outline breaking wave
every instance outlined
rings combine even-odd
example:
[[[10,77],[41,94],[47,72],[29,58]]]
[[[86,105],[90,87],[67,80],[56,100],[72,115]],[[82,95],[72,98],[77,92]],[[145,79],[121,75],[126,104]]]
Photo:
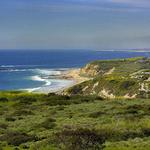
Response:
[[[34,71],[39,74],[43,75],[56,76],[63,74],[61,73],[63,72],[59,70],[45,69],[35,69]]]
[[[31,79],[31,80],[36,81],[45,82],[45,86],[50,86],[51,85],[51,81],[49,79],[45,79],[38,75],[34,75],[36,76],[32,76]]]
[[[29,69],[5,69],[7,68],[3,69],[5,68],[0,68],[0,72],[23,72],[31,70]]]
[[[23,89],[19,89],[22,91],[23,90],[24,91],[33,92],[41,89],[41,87],[36,87],[38,88],[31,88]]]

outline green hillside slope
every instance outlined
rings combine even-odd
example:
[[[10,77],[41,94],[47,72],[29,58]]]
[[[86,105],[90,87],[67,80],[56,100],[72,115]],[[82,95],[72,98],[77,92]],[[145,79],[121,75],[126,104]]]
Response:
[[[96,96],[64,96],[52,94],[45,95],[43,94],[33,94],[18,92],[0,92],[0,149],[3,150],[149,150],[150,144],[150,100],[140,99],[126,100],[118,99],[106,100]]]
[[[149,98],[150,94],[149,95],[150,87],[150,59],[148,58],[139,57],[135,58],[123,59],[117,60],[113,60],[95,61],[88,64],[83,68],[81,70],[79,75],[84,76],[92,78],[92,79],[83,83],[77,85],[68,89],[65,93],[72,95],[76,94],[89,95],[97,95],[105,97],[114,98],[118,97],[129,98],[141,97],[144,98]]]

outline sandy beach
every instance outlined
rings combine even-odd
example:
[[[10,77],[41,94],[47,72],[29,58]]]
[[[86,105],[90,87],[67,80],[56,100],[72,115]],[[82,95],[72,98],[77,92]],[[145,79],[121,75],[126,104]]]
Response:
[[[79,84],[85,81],[89,80],[89,78],[80,76],[80,69],[71,69],[67,71],[62,75],[61,76],[60,78],[67,80],[69,80],[74,81],[69,85],[67,85],[61,89],[60,88],[57,92],[56,90],[56,93],[61,94],[64,90],[73,86],[77,84]]]
[[[69,71],[65,71],[67,72],[62,76],[65,80],[66,79],[74,80],[76,84],[78,84],[85,81],[89,80],[89,78],[80,76],[80,69],[70,69]]]

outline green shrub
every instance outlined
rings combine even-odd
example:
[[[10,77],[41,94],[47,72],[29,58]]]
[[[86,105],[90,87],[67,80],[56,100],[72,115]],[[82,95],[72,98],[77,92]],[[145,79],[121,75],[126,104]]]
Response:
[[[87,129],[78,129],[74,130],[65,130],[58,133],[57,132],[55,136],[56,144],[58,144],[60,147],[59,146],[60,150],[62,145],[68,150],[85,150],[96,149],[100,150],[104,147],[102,145],[108,138],[110,133],[108,133],[103,130],[99,131]]]
[[[104,98],[100,96],[96,96],[96,98],[94,99],[99,100],[104,100]]]
[[[143,134],[145,135],[143,136],[149,137],[150,135],[150,128],[143,128],[141,129]]]
[[[128,131],[124,131],[119,133],[120,137],[119,136],[118,140],[124,140],[133,139],[139,137],[143,137],[143,133],[140,131],[130,130],[126,130]]]
[[[96,111],[98,112],[94,112],[88,115],[90,116],[88,117],[97,118],[99,117],[104,114],[107,114],[101,111]]]
[[[1,97],[0,100],[0,102],[8,102],[8,99],[5,97]]]
[[[19,101],[20,103],[27,104],[32,104],[32,103],[37,101],[37,99],[31,96],[25,95],[24,96],[20,96],[14,97],[13,101],[14,100],[15,101]]]
[[[44,101],[46,105],[54,106],[59,105],[70,105],[71,104],[70,97],[68,96],[58,95],[54,95],[56,96],[50,96],[44,97],[46,98],[42,101]]]
[[[149,99],[150,97],[150,92],[140,91],[139,92],[137,96],[139,98]]]
[[[11,145],[18,146],[23,143],[25,143],[31,141],[36,141],[37,139],[37,137],[33,135],[29,135],[25,133],[18,132],[12,131],[13,132],[9,132],[1,136],[0,137],[0,141],[7,141],[7,143]]]
[[[136,82],[134,81],[126,81],[122,82],[122,84],[120,86],[121,89],[128,89],[136,84]]]
[[[0,123],[0,128],[3,129],[7,129],[8,125],[3,123]]]
[[[17,110],[11,115],[17,116],[21,116],[34,115],[34,113],[30,110]]]
[[[78,104],[88,102],[93,102],[95,100],[99,100],[96,98],[99,98],[100,100],[103,98],[99,97],[85,96],[75,95],[77,96],[69,96],[61,95],[57,95],[55,96],[51,96],[47,97],[43,100],[46,105],[54,106],[59,105],[65,105]]]
[[[57,107],[57,111],[58,109],[60,111],[65,109],[65,107],[61,105]]]
[[[41,122],[40,127],[42,127],[46,129],[52,129],[56,126],[56,122],[55,124],[56,120],[52,118],[50,118],[46,119],[42,124]]]
[[[54,93],[48,93],[47,97],[48,95],[48,97],[51,96],[56,96],[58,94]]]
[[[7,121],[12,121],[12,122],[16,120],[16,118],[12,116],[8,116],[4,119]]]

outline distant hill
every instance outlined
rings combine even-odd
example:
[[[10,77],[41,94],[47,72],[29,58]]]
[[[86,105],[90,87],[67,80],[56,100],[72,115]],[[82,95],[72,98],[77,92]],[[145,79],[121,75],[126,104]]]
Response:
[[[80,84],[74,86],[70,88],[65,91],[65,94],[74,95],[78,94],[81,95],[96,95],[108,98],[138,98],[136,97],[143,98],[150,98],[150,60],[149,58],[141,57],[137,57],[135,58],[122,59],[110,60],[100,60],[92,62],[86,65],[85,67],[81,68],[80,73],[81,76],[90,77],[91,79]]]

